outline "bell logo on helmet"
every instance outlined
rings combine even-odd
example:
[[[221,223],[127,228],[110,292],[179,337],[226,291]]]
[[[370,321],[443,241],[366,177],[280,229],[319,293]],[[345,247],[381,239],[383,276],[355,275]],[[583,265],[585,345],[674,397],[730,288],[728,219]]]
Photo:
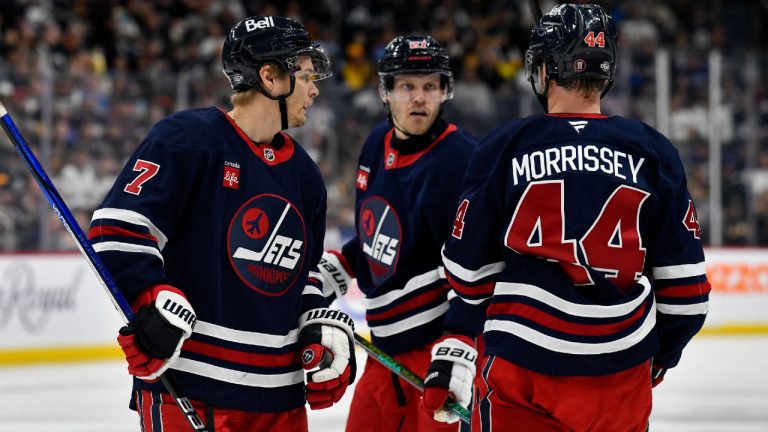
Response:
[[[249,19],[250,20],[245,20],[246,32],[250,32],[257,29],[262,29],[266,28],[275,27],[275,25],[272,17],[270,16],[262,19],[258,21]]]

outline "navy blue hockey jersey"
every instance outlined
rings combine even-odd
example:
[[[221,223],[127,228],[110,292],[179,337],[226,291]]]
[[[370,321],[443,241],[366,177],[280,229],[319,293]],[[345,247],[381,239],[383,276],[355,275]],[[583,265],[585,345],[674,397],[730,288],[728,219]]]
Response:
[[[279,133],[269,145],[253,143],[221,109],[207,108],[179,112],[157,123],[125,166],[99,209],[93,215],[89,237],[129,303],[145,288],[164,282],[184,291],[198,317],[192,336],[184,343],[180,357],[172,365],[187,396],[216,406],[259,412],[281,412],[305,404],[304,375],[297,353],[297,322],[301,312],[328,305],[319,288],[319,274],[310,273],[321,256],[325,227],[326,191],[319,171],[309,156],[284,133]],[[133,388],[163,390],[161,383],[149,384],[135,378]]]
[[[365,297],[366,319],[375,344],[390,354],[402,353],[434,341],[442,335],[444,318],[449,306],[449,287],[441,262],[440,249],[450,232],[464,171],[477,140],[456,126],[439,120],[431,132],[435,138],[431,142],[425,141],[417,151],[398,149],[392,126],[384,122],[373,130],[362,147],[356,182],[356,236],[344,245],[341,252],[347,260]],[[407,140],[403,145],[413,147],[413,140]]]
[[[560,376],[611,374],[651,359],[660,366],[671,367],[678,363],[683,348],[703,324],[707,312],[710,287],[707,281],[699,225],[681,161],[670,141],[642,122],[599,115],[538,115],[506,124],[490,133],[478,146],[469,165],[453,231],[443,250],[445,269],[456,291],[465,302],[488,308],[484,331],[487,354],[497,355],[533,371]],[[451,324],[461,326],[459,319]]]

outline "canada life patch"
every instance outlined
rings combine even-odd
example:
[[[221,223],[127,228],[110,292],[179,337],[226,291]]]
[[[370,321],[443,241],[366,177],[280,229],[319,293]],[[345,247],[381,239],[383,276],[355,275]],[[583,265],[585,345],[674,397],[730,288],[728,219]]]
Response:
[[[398,216],[394,208],[383,198],[379,196],[374,196],[365,200],[360,207],[358,233],[362,248],[368,263],[373,282],[378,286],[390,278],[395,272],[402,240],[402,231]]]
[[[277,195],[263,194],[252,198],[240,207],[231,221],[228,232],[228,247],[230,264],[240,279],[254,291],[271,296],[280,296],[293,286],[301,272],[306,251],[306,229],[303,217],[291,202]]]
[[[359,164],[356,181],[356,188],[363,191],[367,190],[368,183],[370,172],[370,168]]]
[[[222,186],[233,189],[239,189],[240,165],[234,162],[224,161],[224,174],[223,179]]]

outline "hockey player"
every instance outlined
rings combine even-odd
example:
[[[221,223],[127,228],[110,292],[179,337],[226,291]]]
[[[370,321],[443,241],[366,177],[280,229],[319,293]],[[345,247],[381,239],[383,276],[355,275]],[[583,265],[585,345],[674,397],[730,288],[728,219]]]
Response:
[[[265,431],[307,431],[306,400],[313,409],[327,407],[337,402],[356,375],[351,320],[345,314],[328,308],[315,268],[321,256],[325,228],[326,192],[319,170],[304,150],[281,129],[302,126],[318,90],[314,82],[332,74],[325,50],[311,40],[304,26],[290,19],[274,16],[256,16],[240,21],[227,33],[222,54],[223,69],[233,88],[232,108],[229,112],[214,107],[181,111],[157,123],[125,166],[100,208],[94,213],[89,237],[136,313],[134,321],[120,330],[118,340],[127,357],[129,373],[135,377],[130,407],[138,411],[143,431],[186,430],[189,426],[157,378],[170,367],[210,430]],[[305,389],[305,368],[313,368],[327,352],[332,360],[310,375]]]
[[[565,4],[554,7],[533,29],[526,57],[526,74],[547,113],[513,121],[492,131],[476,148],[469,165],[452,235],[444,246],[444,264],[451,284],[462,300],[488,312],[484,328],[485,352],[475,383],[476,401],[472,424],[474,431],[508,430],[535,431],[645,431],[651,409],[651,388],[660,382],[666,370],[677,365],[684,347],[703,325],[708,306],[709,284],[706,277],[698,220],[679,155],[671,143],[656,130],[640,122],[601,114],[600,101],[614,79],[617,35],[613,20],[600,6]],[[448,324],[461,327],[459,319]]]
[[[325,252],[320,269],[326,280],[326,292],[330,297],[343,295],[354,276],[365,297],[366,317],[374,343],[417,374],[425,376],[430,359],[430,352],[440,346],[451,295],[441,262],[440,249],[450,232],[464,170],[476,141],[468,133],[441,118],[443,104],[452,97],[453,81],[448,54],[432,36],[398,36],[388,44],[379,63],[380,95],[388,114],[388,121],[376,126],[362,146],[356,181],[356,236],[346,243],[340,251]],[[458,418],[434,407],[438,421],[421,408],[421,393],[369,357],[355,390],[346,427],[346,431],[457,431]],[[462,404],[469,404],[472,380],[469,376]]]

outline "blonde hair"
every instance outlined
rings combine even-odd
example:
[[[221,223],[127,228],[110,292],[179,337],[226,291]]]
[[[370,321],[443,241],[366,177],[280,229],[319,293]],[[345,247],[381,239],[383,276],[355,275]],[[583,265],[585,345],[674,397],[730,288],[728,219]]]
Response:
[[[570,78],[563,80],[557,80],[556,82],[558,86],[562,87],[566,90],[575,91],[579,93],[586,98],[590,97],[596,93],[601,94],[607,83],[607,80],[603,79],[585,78]]]
[[[253,101],[261,86],[260,80],[254,87],[233,93],[230,97],[231,102],[233,106],[239,106],[246,105]],[[287,76],[287,72],[279,63],[272,61],[263,62],[258,68],[259,72],[263,66],[270,66],[275,78],[281,79]]]

